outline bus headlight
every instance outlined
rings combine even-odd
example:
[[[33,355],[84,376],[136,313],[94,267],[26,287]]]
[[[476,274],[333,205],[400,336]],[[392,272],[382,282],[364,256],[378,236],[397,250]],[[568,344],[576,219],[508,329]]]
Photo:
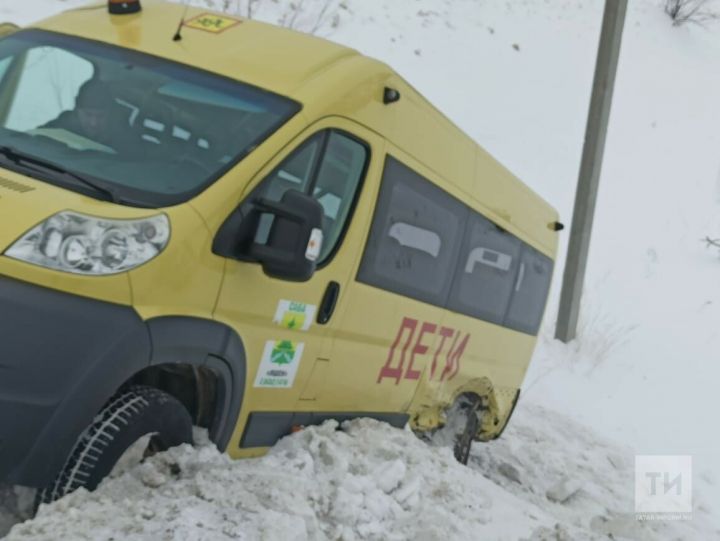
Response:
[[[123,272],[143,264],[157,256],[166,247],[170,237],[170,226],[168,218],[164,214],[136,220],[117,220],[97,218],[65,210],[53,216],[29,231],[4,253],[8,257],[52,269],[79,274],[99,276]]]

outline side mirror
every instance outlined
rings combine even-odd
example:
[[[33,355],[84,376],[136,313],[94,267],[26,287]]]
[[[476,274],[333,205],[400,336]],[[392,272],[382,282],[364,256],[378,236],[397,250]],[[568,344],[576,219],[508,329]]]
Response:
[[[319,202],[310,196],[296,190],[287,190],[279,203],[262,198],[255,203],[255,211],[274,216],[265,244],[253,243],[249,246],[248,255],[262,264],[264,272],[271,277],[295,281],[308,281],[315,272],[317,260],[321,252],[323,239],[322,228],[323,209]]]

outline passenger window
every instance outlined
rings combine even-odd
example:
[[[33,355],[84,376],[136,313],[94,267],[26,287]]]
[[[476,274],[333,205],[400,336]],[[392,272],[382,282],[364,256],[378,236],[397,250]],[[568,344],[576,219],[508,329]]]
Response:
[[[75,107],[75,100],[81,86],[93,76],[94,68],[90,62],[71,53],[54,47],[37,47],[28,51],[25,60],[24,70],[18,86],[15,99],[10,109],[5,125],[9,129],[26,132],[39,127],[57,118],[61,113],[71,110]]]
[[[524,333],[535,335],[539,329],[549,289],[553,265],[552,260],[388,155],[371,229],[357,276],[358,281]]]
[[[520,266],[513,290],[513,295],[505,324],[509,327],[530,334],[537,334],[540,326],[551,281],[553,264],[551,259],[527,245],[522,256]]]
[[[380,194],[369,238],[358,275],[359,281],[443,307],[448,295],[462,236],[467,209],[464,205],[392,157],[387,157]]]
[[[260,197],[279,202],[286,191],[293,189],[312,195],[323,207],[323,226],[324,242],[318,263],[322,264],[334,250],[341,237],[348,220],[365,171],[368,158],[368,150],[362,143],[339,132],[328,130],[317,134],[307,141],[293,153],[264,180],[245,204],[246,212],[251,211],[253,201]],[[267,242],[273,219],[271,215],[265,214],[260,217],[260,222],[255,239],[256,243],[263,244]]]
[[[448,306],[452,310],[497,324],[503,324],[508,308],[518,272],[522,242],[512,235],[501,230],[494,224],[479,214],[473,214],[468,223],[468,228]]]

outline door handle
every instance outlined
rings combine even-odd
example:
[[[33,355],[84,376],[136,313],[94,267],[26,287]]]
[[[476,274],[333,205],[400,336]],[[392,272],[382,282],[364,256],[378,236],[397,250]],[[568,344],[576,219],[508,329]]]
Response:
[[[317,317],[317,323],[323,325],[328,323],[334,312],[340,292],[340,284],[332,280],[328,285],[324,294]]]

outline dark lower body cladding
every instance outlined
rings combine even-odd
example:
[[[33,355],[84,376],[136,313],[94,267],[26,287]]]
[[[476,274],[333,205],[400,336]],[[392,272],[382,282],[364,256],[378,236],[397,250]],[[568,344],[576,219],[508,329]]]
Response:
[[[109,386],[116,385],[121,372],[128,368],[122,364],[146,365],[149,359],[150,343],[147,328],[132,308],[93,300],[43,288],[0,276],[0,481],[35,486],[45,485],[58,470],[78,435],[111,391]]]
[[[274,445],[278,440],[292,432],[295,427],[318,425],[328,420],[333,419],[339,422],[360,418],[370,418],[387,423],[398,428],[404,427],[409,418],[408,414],[401,413],[355,412],[251,412],[240,443],[240,448],[267,447]]]

